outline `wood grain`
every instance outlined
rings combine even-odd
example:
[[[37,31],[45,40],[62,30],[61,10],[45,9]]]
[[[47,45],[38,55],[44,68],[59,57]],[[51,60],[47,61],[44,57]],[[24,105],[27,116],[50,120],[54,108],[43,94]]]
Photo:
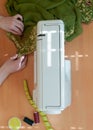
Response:
[[[72,81],[72,102],[71,106],[66,109],[59,115],[48,115],[49,120],[53,126],[54,130],[93,130],[93,100],[93,48],[93,23],[91,23],[87,25],[82,25],[83,29],[83,33],[72,41],[72,42],[65,43],[65,56],[69,58],[71,61],[71,69],[72,77],[71,75]],[[10,75],[0,88],[0,130],[8,130],[7,123],[8,125],[8,121],[12,116],[16,116],[20,118],[26,116],[33,119],[33,112],[35,111],[31,105],[28,102],[25,95],[23,87],[23,79],[27,79],[29,86],[29,87],[31,94],[34,86],[34,59],[33,54],[32,54],[28,56],[28,62],[26,68],[23,70],[14,74]],[[0,31],[0,65],[1,65],[11,56],[16,53],[16,49],[13,43],[7,38],[6,33],[5,31],[1,30]],[[4,6],[5,2],[5,0],[1,1],[0,2],[0,14],[3,15],[7,16],[8,15]],[[41,123],[35,126],[33,126],[29,129],[36,130],[44,130],[46,129],[41,118]],[[22,121],[22,126],[26,127],[22,130],[27,130],[29,126],[23,122]]]

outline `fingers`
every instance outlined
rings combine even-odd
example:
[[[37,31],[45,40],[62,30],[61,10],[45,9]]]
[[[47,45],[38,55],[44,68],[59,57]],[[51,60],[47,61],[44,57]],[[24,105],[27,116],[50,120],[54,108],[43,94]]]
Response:
[[[23,19],[21,15],[17,14],[18,15],[13,16],[15,23],[12,25],[14,25],[12,29],[11,28],[11,32],[15,34],[22,35],[22,33],[24,29],[24,25],[22,21],[23,21]]]
[[[0,28],[2,28],[2,29],[17,35],[22,35],[22,33],[24,29],[23,19],[21,15],[19,14],[18,14],[14,16],[1,17],[0,20]]]
[[[20,62],[24,62],[22,61],[27,60],[27,56],[22,56],[18,58],[18,54],[13,55],[15,56],[10,57],[11,60],[18,60],[19,58]]]
[[[15,56],[10,57],[11,60],[16,60],[18,58],[18,54],[13,55]]]
[[[26,65],[27,60],[27,56],[22,56],[20,59],[21,64],[22,66]]]
[[[23,29],[24,31],[23,27],[15,23],[14,27],[11,29],[10,30],[11,33],[18,35],[22,35]]]
[[[21,32],[23,32],[24,28],[24,24],[19,20],[18,19],[14,22],[16,22],[16,26],[19,30],[20,29]]]
[[[26,56],[22,56],[21,58],[20,56],[18,68],[17,70],[23,69],[25,66],[27,61],[27,57]]]
[[[23,21],[23,17],[19,14],[16,14],[14,17],[14,18],[19,20],[22,21]]]
[[[9,29],[9,33],[10,32],[16,35],[20,35],[18,36],[22,35],[22,32],[15,27],[13,28],[15,29]]]
[[[22,33],[24,29],[24,25],[22,21],[23,20],[18,20],[21,18],[16,18],[15,23],[15,28],[16,26],[18,30],[19,29]]]
[[[25,55],[25,57],[21,63],[21,69],[23,69],[26,65],[27,61],[27,57]]]
[[[10,60],[14,63],[15,67],[16,72],[17,71],[23,69],[26,65],[27,60],[27,56],[24,56],[18,57],[18,54],[15,55],[11,57],[10,56]]]

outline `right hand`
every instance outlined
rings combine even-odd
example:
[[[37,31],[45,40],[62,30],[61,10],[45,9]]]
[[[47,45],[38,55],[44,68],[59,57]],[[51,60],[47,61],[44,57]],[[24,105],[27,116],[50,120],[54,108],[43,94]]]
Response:
[[[22,35],[22,33],[24,29],[24,25],[22,21],[23,21],[23,19],[21,15],[19,14],[18,14],[14,16],[10,16],[4,17],[5,16],[0,16],[0,28],[4,30],[12,33],[16,35]]]

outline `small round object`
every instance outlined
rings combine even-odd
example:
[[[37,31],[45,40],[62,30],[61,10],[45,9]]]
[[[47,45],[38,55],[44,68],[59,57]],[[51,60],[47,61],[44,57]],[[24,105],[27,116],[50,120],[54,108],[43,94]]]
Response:
[[[34,114],[34,121],[35,123],[39,123],[40,121],[39,117],[39,113],[38,112],[34,112],[33,116]]]
[[[21,122],[19,118],[17,117],[13,117],[9,119],[8,126],[11,130],[19,130],[21,127]]]

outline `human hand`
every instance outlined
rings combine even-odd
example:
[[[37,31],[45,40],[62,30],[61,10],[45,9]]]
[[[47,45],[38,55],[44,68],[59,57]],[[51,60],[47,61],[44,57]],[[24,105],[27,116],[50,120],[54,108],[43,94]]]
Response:
[[[25,56],[21,56],[19,59],[17,53],[16,55],[12,57],[4,63],[3,67],[5,68],[6,72],[8,75],[12,73],[16,72],[23,69],[25,66],[27,61],[27,57]]]
[[[23,21],[23,19],[21,15],[19,14],[18,14],[14,16],[10,16],[4,17],[5,16],[0,16],[0,28],[4,30],[12,33],[18,35],[22,35],[22,33],[24,29],[24,25],[22,21]]]
[[[27,60],[27,57],[25,56],[23,56],[19,58],[18,59],[18,55],[16,55],[12,57],[3,64],[0,68],[0,86],[10,74],[20,70],[24,68],[26,64]]]

